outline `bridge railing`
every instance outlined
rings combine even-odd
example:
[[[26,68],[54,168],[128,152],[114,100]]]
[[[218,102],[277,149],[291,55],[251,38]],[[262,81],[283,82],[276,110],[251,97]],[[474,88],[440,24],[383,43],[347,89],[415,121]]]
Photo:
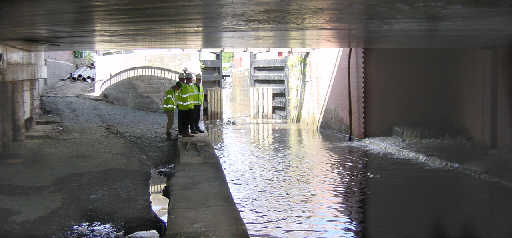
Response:
[[[140,67],[134,67],[123,70],[113,75],[109,78],[105,80],[97,81],[95,84],[95,89],[94,94],[97,96],[101,95],[105,89],[125,79],[133,77],[142,76],[153,76],[156,78],[161,78],[178,81],[178,76],[180,72],[161,67],[147,66],[142,66]]]

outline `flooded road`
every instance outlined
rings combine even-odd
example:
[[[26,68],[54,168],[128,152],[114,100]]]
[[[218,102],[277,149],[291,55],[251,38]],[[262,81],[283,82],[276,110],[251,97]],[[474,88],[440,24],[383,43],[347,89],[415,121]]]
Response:
[[[446,169],[433,169],[419,163],[382,157],[359,148],[356,143],[344,142],[341,136],[332,135],[328,136],[282,124],[245,124],[210,128],[210,135],[222,164],[231,192],[251,237],[512,237],[511,218],[512,210],[509,202],[512,197],[512,188],[499,184],[481,180]]]

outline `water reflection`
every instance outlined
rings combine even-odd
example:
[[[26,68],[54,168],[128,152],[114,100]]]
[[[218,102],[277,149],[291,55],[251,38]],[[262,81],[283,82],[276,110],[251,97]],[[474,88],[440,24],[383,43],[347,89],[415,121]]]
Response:
[[[359,151],[353,150],[349,147],[336,147],[337,151],[333,153],[329,144],[325,143],[317,133],[281,124],[252,124],[248,125],[231,126],[209,130],[212,135],[222,135],[222,140],[213,140],[224,170],[233,196],[251,236],[302,237],[360,237],[362,231],[364,194],[367,177],[366,161]]]
[[[222,164],[231,192],[252,237],[453,237],[512,237],[511,219],[512,208],[509,204],[512,197],[512,191],[509,187],[445,169],[434,169],[423,163],[396,159],[380,154],[371,153],[357,147],[357,143],[344,142],[342,137],[321,135],[315,132],[284,124],[249,124],[245,125],[230,125],[208,129]]]
[[[164,196],[162,192],[167,183],[167,178],[162,176],[157,175],[156,171],[152,169],[151,173],[150,186],[150,197],[152,209],[156,214],[162,221],[167,222],[168,215],[168,211],[169,199]]]

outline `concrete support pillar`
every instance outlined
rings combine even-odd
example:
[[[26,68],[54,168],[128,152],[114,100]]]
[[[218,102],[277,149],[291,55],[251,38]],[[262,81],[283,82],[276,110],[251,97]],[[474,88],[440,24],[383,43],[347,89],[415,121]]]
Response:
[[[47,70],[44,59],[44,52],[38,51],[33,52],[5,46],[0,45],[0,137],[0,149],[5,151],[13,141],[18,142],[24,141],[25,133],[33,124],[40,112],[39,105],[40,96],[39,95],[38,80],[47,78]]]
[[[0,150],[5,151],[9,149],[9,146],[13,140],[13,123],[12,121],[13,117],[12,113],[13,111],[12,107],[13,103],[12,91],[12,84],[4,81],[0,81]]]
[[[39,80],[31,80],[30,83],[30,88],[32,102],[31,107],[31,114],[34,120],[33,119],[34,123],[36,119],[39,118],[41,112],[40,107],[40,95],[39,84]]]
[[[10,84],[12,84],[12,92],[11,94],[13,98],[13,137],[13,141],[20,142],[24,141],[25,129],[25,117],[24,96],[24,92],[23,81],[11,81]]]

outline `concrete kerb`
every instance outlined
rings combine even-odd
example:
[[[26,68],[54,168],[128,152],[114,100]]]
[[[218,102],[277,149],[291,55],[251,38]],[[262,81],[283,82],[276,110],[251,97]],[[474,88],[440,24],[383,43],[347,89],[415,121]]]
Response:
[[[168,180],[168,184],[171,191],[171,197],[169,205],[168,226],[166,237],[249,237],[247,229],[233,200],[223,171],[219,160],[209,139],[206,133],[190,138],[178,138],[177,147],[177,154],[176,171],[175,175]]]

